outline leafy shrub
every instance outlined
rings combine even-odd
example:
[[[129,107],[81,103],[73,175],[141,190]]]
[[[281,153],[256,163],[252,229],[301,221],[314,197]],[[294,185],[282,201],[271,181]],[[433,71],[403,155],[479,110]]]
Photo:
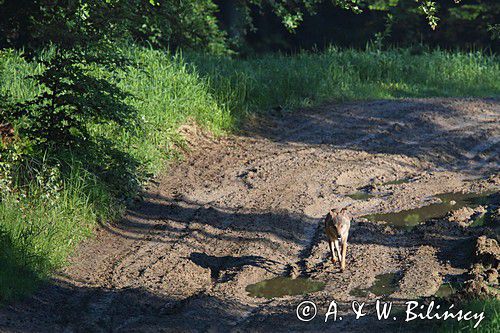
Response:
[[[50,0],[0,0],[0,47],[8,47],[36,49],[52,44],[68,49],[102,40],[112,40],[120,38],[131,38],[137,41],[147,43],[156,47],[171,48],[181,47],[225,54],[226,50],[225,34],[218,26],[215,14],[217,7],[212,0],[185,1],[181,0],[98,0],[76,1],[67,0],[55,2]]]
[[[126,31],[134,40],[147,43],[156,47],[168,47],[174,49],[180,48],[206,51],[219,54],[227,52],[226,33],[219,28],[215,14],[218,8],[212,0],[184,1],[179,0],[157,1],[131,0],[133,1],[122,1],[117,4],[126,19]]]
[[[45,148],[55,147],[60,148],[78,144],[91,138],[87,130],[89,124],[96,123],[114,122],[122,126],[129,125],[135,114],[135,110],[123,102],[128,95],[104,78],[97,78],[89,73],[89,64],[92,60],[84,50],[74,50],[70,51],[56,50],[54,56],[49,60],[42,62],[45,67],[44,71],[34,77],[43,88],[44,92],[28,102],[18,103],[7,118],[19,124],[17,130],[19,134],[28,138],[36,145]]]

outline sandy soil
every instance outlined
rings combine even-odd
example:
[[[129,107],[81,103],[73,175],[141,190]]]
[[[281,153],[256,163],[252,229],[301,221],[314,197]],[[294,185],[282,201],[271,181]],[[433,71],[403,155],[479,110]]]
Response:
[[[184,161],[171,166],[168,172],[151,183],[142,201],[133,206],[118,224],[100,226],[95,238],[82,244],[68,267],[35,296],[0,310],[0,330],[8,332],[277,331],[321,331],[325,329],[355,331],[389,330],[390,325],[402,325],[376,320],[370,315],[357,320],[345,309],[352,300],[373,302],[377,297],[370,293],[364,298],[349,296],[352,288],[371,286],[378,274],[396,272],[400,278],[397,291],[385,298],[398,302],[434,295],[443,280],[461,276],[470,267],[470,252],[475,243],[474,233],[450,221],[431,222],[408,231],[396,229],[382,223],[371,222],[359,217],[369,213],[390,212],[422,206],[432,201],[435,194],[454,191],[479,191],[499,189],[500,102],[493,100],[458,99],[415,99],[327,105],[313,110],[303,110],[290,114],[274,114],[234,136],[213,138],[191,127],[182,128],[192,147]],[[351,229],[346,271],[342,272],[330,262],[321,222],[329,208],[348,206],[355,218]],[[305,296],[290,296],[271,300],[250,297],[245,290],[246,285],[276,276],[303,276],[326,282],[325,290]],[[295,308],[304,299],[317,303],[319,315],[309,323],[296,319]],[[331,299],[342,303],[342,321],[324,323],[324,314]],[[345,195],[369,185],[376,197],[366,200],[354,200]],[[396,185],[373,185],[409,177],[412,182]]]

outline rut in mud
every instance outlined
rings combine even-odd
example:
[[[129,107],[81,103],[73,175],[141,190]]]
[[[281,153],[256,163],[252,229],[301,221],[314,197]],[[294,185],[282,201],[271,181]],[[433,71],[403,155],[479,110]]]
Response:
[[[0,328],[9,331],[37,332],[44,331],[160,331],[237,329],[242,330],[318,330],[335,327],[358,331],[372,330],[385,324],[366,317],[357,321],[347,314],[342,322],[325,323],[321,317],[307,323],[297,321],[294,308],[304,299],[313,300],[324,314],[331,299],[346,303],[352,300],[373,301],[378,296],[366,289],[384,274],[394,273],[396,286],[385,299],[403,300],[434,295],[444,280],[460,279],[469,267],[474,235],[452,222],[443,220],[406,230],[360,217],[370,214],[393,212],[419,207],[436,201],[435,195],[461,191],[472,192],[499,191],[500,102],[493,100],[458,99],[416,99],[342,104],[269,116],[256,128],[249,128],[240,135],[214,139],[189,126],[184,129],[192,147],[185,161],[171,166],[166,174],[152,182],[141,203],[130,209],[121,222],[100,227],[95,238],[82,245],[69,266],[49,285],[32,298],[0,310]],[[345,206],[356,216],[351,228],[346,271],[342,272],[331,264],[321,222],[329,208]],[[308,277],[325,283],[324,289],[310,294],[270,299],[250,297],[246,286],[278,276]],[[358,198],[349,196],[361,190],[372,195]]]

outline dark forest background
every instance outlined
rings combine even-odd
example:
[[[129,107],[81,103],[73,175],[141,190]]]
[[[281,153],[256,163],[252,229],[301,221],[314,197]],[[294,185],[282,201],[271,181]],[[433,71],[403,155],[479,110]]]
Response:
[[[120,37],[162,48],[178,49],[194,49],[216,53],[232,52],[243,55],[273,51],[293,52],[301,49],[310,50],[320,50],[329,45],[344,47],[364,48],[369,43],[382,47],[413,47],[420,46],[449,49],[498,51],[499,41],[500,0],[436,0],[295,0],[291,1],[245,0],[230,1],[216,0],[183,1],[113,0],[98,1],[70,0],[59,1],[41,0],[0,0],[0,47],[38,47],[51,43],[70,46],[85,37],[85,43],[89,43],[89,37],[96,39]]]
[[[419,45],[449,49],[476,50],[480,49],[499,50],[498,27],[500,20],[500,0],[466,0],[459,3],[449,0],[437,0],[437,14],[439,21],[435,29],[431,28],[425,16],[421,13],[415,0],[400,0],[398,6],[389,6],[390,1],[381,1],[360,13],[334,6],[327,2],[321,3],[315,13],[306,13],[302,22],[295,31],[291,32],[284,27],[279,17],[267,6],[263,8],[253,7],[250,12],[255,29],[245,29],[240,23],[243,19],[233,7],[237,6],[233,1],[218,1],[221,11],[218,15],[223,27],[227,30],[238,46],[247,52],[286,51],[295,51],[299,49],[323,49],[331,44],[343,47],[363,48],[369,43],[380,43],[385,46],[412,47]]]

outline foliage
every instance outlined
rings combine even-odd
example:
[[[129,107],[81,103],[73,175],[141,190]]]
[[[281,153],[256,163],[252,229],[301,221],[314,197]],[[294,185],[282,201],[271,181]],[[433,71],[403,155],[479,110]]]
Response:
[[[105,78],[98,78],[89,74],[89,64],[95,64],[94,57],[87,54],[88,51],[76,49],[69,51],[56,49],[50,60],[42,61],[44,68],[43,72],[33,76],[43,89],[42,93],[32,100],[17,104],[12,111],[2,116],[9,122],[18,124],[16,130],[21,137],[26,137],[34,144],[43,149],[55,147],[59,149],[66,147],[70,148],[83,142],[91,139],[87,129],[89,124],[97,123],[114,122],[124,127],[129,126],[134,116],[135,111],[123,102],[128,96],[115,85],[110,83]],[[108,64],[111,58],[104,58]]]
[[[148,2],[144,0],[119,1],[120,10],[126,19],[126,31],[134,40],[157,47],[168,47],[174,49],[180,48],[206,51],[219,54],[227,52],[225,34],[219,27],[215,15],[218,7],[210,0],[189,1],[175,0],[166,1],[162,0]]]
[[[358,14],[368,9],[386,10],[390,7],[398,6],[400,0],[390,0],[387,2],[384,0],[327,0],[329,1],[319,0],[249,0],[240,2],[239,5],[245,7],[256,6],[260,9],[267,7],[280,18],[283,25],[290,31],[295,30],[303,20],[304,14],[315,14],[320,4],[327,3],[331,6],[338,7]],[[417,0],[417,3],[428,20],[430,26],[434,28],[436,27],[438,19],[436,15],[436,2],[433,0]],[[243,13],[248,13],[250,10],[244,10]]]
[[[491,34],[491,39],[494,40],[500,40],[500,24],[495,24],[491,25],[488,25],[488,30]]]
[[[69,49],[75,46],[86,46],[93,42],[128,37],[157,46],[174,48],[181,47],[221,53],[226,51],[224,33],[219,29],[214,14],[217,8],[211,0],[189,1],[175,0],[159,1],[137,0],[102,0],[65,0],[56,2],[48,0],[33,1],[29,0],[0,0],[0,47],[28,47],[33,49],[50,44],[57,44],[60,48]]]
[[[237,40],[238,49],[245,54],[280,50],[297,52],[302,49],[314,50],[323,49],[331,44],[343,47],[355,47],[361,49],[374,39],[380,43],[380,34],[384,34],[389,21],[391,34],[386,36],[383,40],[384,47],[396,46],[409,47],[422,44],[434,47],[453,49],[459,48],[469,50],[488,48],[498,52],[499,44],[491,39],[495,34],[495,26],[500,15],[500,2],[493,0],[470,0],[458,2],[451,0],[424,1],[406,0],[372,0],[358,3],[358,11],[346,10],[341,7],[334,6],[328,1],[319,1],[312,11],[302,10],[300,25],[291,32],[283,27],[282,18],[276,14],[270,6],[252,6],[247,10],[235,10],[230,7],[235,6],[233,2],[221,2],[220,20],[229,37]],[[250,27],[241,24],[246,20],[252,22]],[[244,18],[250,15],[250,19]]]
[[[20,132],[20,127],[29,124],[25,119],[15,123],[16,135],[27,139],[21,146],[20,137],[2,148],[2,164],[8,166],[9,186],[0,196],[0,302],[12,299],[32,291],[35,282],[45,279],[52,270],[63,265],[67,256],[81,239],[88,236],[95,223],[112,219],[136,193],[141,182],[147,177],[163,168],[164,158],[176,158],[175,147],[181,143],[175,131],[182,123],[195,120],[216,133],[231,127],[229,115],[224,107],[219,106],[208,91],[207,83],[197,75],[189,72],[187,64],[179,57],[173,58],[170,54],[127,45],[121,49],[134,65],[116,70],[106,66],[81,67],[86,76],[102,80],[133,96],[118,100],[129,109],[139,111],[133,118],[133,129],[124,128],[121,121],[100,121],[100,114],[91,117],[81,131],[73,132],[62,126],[55,128],[61,133],[39,143],[37,131]],[[0,82],[0,92],[11,92],[5,105],[22,104],[47,92],[48,88],[34,84],[33,76],[45,74],[52,63],[56,64],[76,55],[59,55],[62,60],[52,51],[41,53],[40,57],[45,66],[24,60],[17,52],[0,52],[0,77],[10,77]],[[59,140],[69,134],[70,147]],[[26,148],[30,146],[37,147],[35,154]],[[22,151],[14,150],[14,144],[20,144]],[[35,144],[31,144],[29,133],[33,133]],[[88,91],[74,92],[77,96]],[[76,125],[83,125],[78,117]]]
[[[102,124],[119,127],[124,132],[136,131],[136,110],[125,102],[132,97],[105,77],[96,75],[96,70],[101,67],[108,68],[109,75],[113,75],[112,67],[125,64],[123,59],[115,49],[113,55],[105,56],[106,48],[74,48],[70,50],[52,48],[45,58],[38,61],[41,67],[38,73],[28,76],[27,81],[32,80],[38,83],[37,87],[38,95],[16,102],[3,103],[7,106],[0,110],[0,115],[4,128],[8,128],[9,135],[3,135],[4,140],[0,149],[2,160],[0,164],[1,186],[4,193],[14,191],[26,194],[26,188],[34,184],[46,195],[57,192],[60,188],[55,184],[63,178],[63,174],[74,159],[82,161],[86,160],[85,169],[106,183],[117,192],[128,193],[136,191],[138,184],[132,177],[134,160],[118,150],[110,140],[90,133],[93,127]],[[38,193],[29,193],[33,196]]]
[[[395,19],[393,25],[394,37],[388,41],[393,43],[397,42],[401,44],[405,40],[424,43],[428,44],[432,46],[439,45],[450,47],[485,48],[489,47],[494,50],[498,50],[498,46],[490,38],[494,36],[488,28],[496,22],[500,14],[500,3],[495,0],[472,0],[458,4],[451,1],[438,1],[436,7],[440,21],[435,31],[426,31],[417,20],[419,13],[412,0],[400,0],[403,4],[396,8],[390,10]]]
[[[187,1],[179,0],[63,0],[55,2],[48,0],[0,0],[0,47],[7,47],[35,49],[52,43],[66,49],[77,45],[82,46],[100,40],[132,39],[137,42],[162,48],[199,50],[217,54],[230,53],[229,46],[239,51],[249,42],[258,29],[263,31],[259,34],[262,40],[281,33],[281,39],[296,40],[293,36],[305,24],[320,24],[322,20],[347,34],[368,34],[372,37],[384,26],[386,12],[391,14],[398,26],[393,29],[411,38],[397,40],[415,43],[421,40],[412,36],[425,35],[431,42],[437,37],[441,43],[460,43],[460,33],[453,34],[454,29],[470,35],[467,39],[473,41],[473,37],[480,37],[479,43],[488,45],[484,38],[490,26],[495,27],[500,8],[497,0],[470,0],[466,3],[458,5],[451,0],[249,0],[232,1],[212,0]],[[341,42],[330,29],[322,26],[321,43]],[[447,33],[430,34],[423,24],[429,24],[432,29],[443,27]],[[350,13],[362,14],[355,24],[349,25],[352,20]],[[309,43],[317,43],[313,34]],[[358,44],[363,44],[366,40],[357,40]],[[262,16],[269,16],[271,20],[267,19],[262,20]]]
[[[116,0],[101,1],[97,0],[63,0],[55,2],[50,0],[33,1],[29,0],[0,0],[0,47],[13,47],[17,48],[24,47],[37,48],[53,43],[63,48],[69,48],[80,45],[87,45],[92,42],[117,36],[121,30],[120,17],[120,12],[116,10]]]

